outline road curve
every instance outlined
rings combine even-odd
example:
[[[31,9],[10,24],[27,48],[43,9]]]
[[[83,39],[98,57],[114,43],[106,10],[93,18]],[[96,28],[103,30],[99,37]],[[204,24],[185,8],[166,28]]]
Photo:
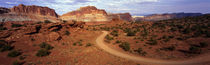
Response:
[[[101,31],[104,33],[98,37],[97,37],[96,41],[96,45],[105,51],[113,55],[123,58],[135,61],[139,63],[147,64],[158,65],[198,65],[208,63],[210,62],[210,55],[204,56],[206,57],[201,57],[187,60],[177,61],[163,60],[148,58],[137,56],[131,55],[124,53],[118,51],[111,48],[104,44],[105,43],[104,40],[105,36],[109,33],[106,31]]]

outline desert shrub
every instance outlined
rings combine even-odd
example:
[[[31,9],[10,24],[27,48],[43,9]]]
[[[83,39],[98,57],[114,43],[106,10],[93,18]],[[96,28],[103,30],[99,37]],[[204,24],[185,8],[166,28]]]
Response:
[[[49,20],[44,20],[44,23],[53,23]]]
[[[193,45],[191,45],[191,47],[189,49],[190,53],[196,54],[200,54],[201,50],[201,48]]]
[[[177,28],[173,27],[169,30],[171,30],[173,32],[177,31]]]
[[[38,22],[36,23],[39,24],[43,23],[44,22],[40,21]]]
[[[176,25],[178,29],[183,29],[185,27],[182,25]]]
[[[24,63],[16,60],[16,61],[13,62],[12,65],[23,65]]]
[[[39,45],[40,47],[41,48],[45,48],[43,49],[50,50],[54,48],[54,47],[49,44],[48,44],[45,42],[44,42]]]
[[[65,31],[65,35],[70,35],[70,32],[69,31]]]
[[[108,27],[100,27],[100,29],[108,31],[111,29]]]
[[[19,59],[21,60],[23,60],[27,57],[25,56],[20,56]]]
[[[136,32],[132,31],[128,31],[127,34],[127,36],[135,36],[136,34]]]
[[[208,31],[207,30],[206,37],[210,37],[210,31]]]
[[[108,35],[105,37],[107,40],[113,40],[114,38]]]
[[[87,47],[92,46],[92,44],[91,43],[87,43],[86,46]]]
[[[126,51],[129,51],[130,49],[130,44],[128,42],[124,42],[120,44],[119,47]]]
[[[39,51],[38,49],[38,53],[37,51],[36,56],[40,57],[47,56],[51,53],[49,50],[44,49],[40,49]]]
[[[167,47],[164,47],[159,50],[171,51],[174,51],[176,49],[175,46],[171,46]]]
[[[79,44],[77,45],[82,46],[83,45],[81,41],[77,43]]]
[[[154,40],[152,37],[150,40],[149,39],[147,43],[146,41],[147,44],[152,45],[157,45],[157,40]]]
[[[118,31],[117,30],[113,30],[110,34],[114,36],[118,36]]]
[[[175,36],[172,35],[168,36],[168,38],[175,38],[173,37]]]
[[[203,48],[208,46],[208,43],[204,42],[200,42],[200,47],[202,47]]]
[[[35,39],[33,38],[31,38],[31,41],[35,41]]]
[[[117,40],[116,43],[121,43],[121,41]]]
[[[76,44],[78,43],[73,43],[74,46],[78,45]]]
[[[64,20],[62,21],[65,23],[68,21]]]
[[[22,52],[15,50],[11,51],[10,51],[7,56],[10,57],[16,57],[22,54],[20,53]]]
[[[3,30],[7,30],[7,28],[5,27],[0,27],[0,31]]]
[[[143,48],[137,48],[139,49],[135,50],[134,51],[143,56],[145,56],[147,53],[146,52],[141,49]]]
[[[12,24],[13,29],[15,27],[22,27],[24,25],[18,24]]]
[[[8,44],[0,44],[0,52],[8,51],[13,49],[14,47]]]
[[[82,41],[81,39],[80,41],[73,43],[73,46],[80,45],[78,46],[83,46]]]
[[[184,34],[188,34],[192,31],[191,30],[190,28],[186,28],[181,32]]]

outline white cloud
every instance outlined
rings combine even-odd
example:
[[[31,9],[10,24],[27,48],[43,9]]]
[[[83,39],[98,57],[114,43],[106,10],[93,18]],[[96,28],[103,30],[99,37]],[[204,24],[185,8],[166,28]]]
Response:
[[[63,3],[61,4],[66,3],[72,3],[76,1],[74,0],[55,0],[56,3]]]
[[[19,4],[16,2],[6,2],[4,3],[11,4]]]

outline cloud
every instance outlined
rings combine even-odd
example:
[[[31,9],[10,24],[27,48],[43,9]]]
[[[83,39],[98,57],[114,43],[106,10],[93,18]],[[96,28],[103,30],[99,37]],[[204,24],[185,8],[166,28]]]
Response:
[[[16,2],[4,2],[7,4],[19,4]]]

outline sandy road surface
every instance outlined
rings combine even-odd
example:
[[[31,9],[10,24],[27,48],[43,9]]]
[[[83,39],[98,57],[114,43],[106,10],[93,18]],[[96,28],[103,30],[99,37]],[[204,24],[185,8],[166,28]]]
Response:
[[[97,36],[96,42],[97,46],[104,50],[105,51],[113,55],[123,58],[135,61],[138,63],[148,64],[157,65],[202,65],[210,62],[210,55],[204,56],[206,57],[201,57],[187,60],[177,61],[162,60],[156,59],[148,58],[137,56],[132,55],[121,52],[118,51],[111,48],[106,45],[105,44],[104,40],[105,36],[109,33],[106,31],[101,31],[104,33],[98,37]]]

